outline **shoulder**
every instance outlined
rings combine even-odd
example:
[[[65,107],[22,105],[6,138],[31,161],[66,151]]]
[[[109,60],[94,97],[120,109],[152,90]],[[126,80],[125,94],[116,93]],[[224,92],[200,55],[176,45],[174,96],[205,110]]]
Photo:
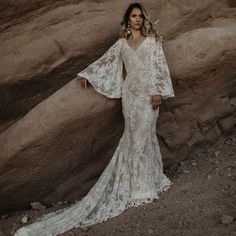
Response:
[[[155,41],[155,37],[151,36],[146,36],[146,40],[152,43],[156,42]]]
[[[122,45],[122,39],[120,38],[116,40],[110,47],[111,50],[120,50],[120,49]]]
[[[126,40],[125,38],[124,38],[120,38],[113,44],[117,46],[122,46],[122,45],[125,39]]]
[[[122,44],[125,42],[126,38],[122,37],[118,39],[117,42],[117,43]]]
[[[162,40],[159,40],[155,38],[157,37],[149,36],[151,50],[154,51],[161,51],[163,48],[162,44]]]
[[[147,37],[152,45],[162,45],[162,44],[161,40],[157,40],[155,36],[147,36]]]
[[[151,42],[155,42],[155,37],[153,36],[147,36],[147,37],[150,41]]]

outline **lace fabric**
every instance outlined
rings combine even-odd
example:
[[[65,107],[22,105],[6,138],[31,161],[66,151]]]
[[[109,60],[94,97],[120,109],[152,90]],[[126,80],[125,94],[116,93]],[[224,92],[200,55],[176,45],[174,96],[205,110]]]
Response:
[[[167,190],[172,183],[163,172],[163,166],[161,154],[158,141],[156,134],[156,122],[159,115],[159,109],[153,110],[151,106],[150,101],[152,94],[161,94],[165,99],[169,97],[174,97],[174,94],[168,69],[161,45],[157,44],[153,38],[146,38],[137,50],[132,49],[124,39],[119,39],[103,56],[77,75],[78,78],[83,77],[87,78],[97,91],[110,98],[122,98],[122,111],[125,122],[124,132],[109,163],[96,183],[82,200],[71,206],[62,210],[44,215],[36,222],[30,225],[23,227],[16,232],[15,236],[53,236],[67,231],[75,227],[80,227],[87,226],[103,222],[120,214],[130,207],[136,207],[151,202],[155,199],[158,199],[161,192]],[[124,82],[122,76],[122,68],[123,62],[127,73]]]
[[[123,79],[122,75],[123,69],[123,64],[121,54],[121,47],[122,45],[119,39],[104,55],[79,73],[77,75],[78,80],[81,77],[87,78],[96,90],[98,92],[104,95],[109,98],[121,98],[121,88]]]
[[[166,99],[171,97],[175,97],[175,95],[173,89],[169,70],[165,55],[164,54],[161,42],[157,42],[153,39],[152,38],[150,45],[150,62],[149,66],[150,66],[149,72],[149,76],[151,81],[150,85],[151,95],[160,94],[162,97],[162,99]]]

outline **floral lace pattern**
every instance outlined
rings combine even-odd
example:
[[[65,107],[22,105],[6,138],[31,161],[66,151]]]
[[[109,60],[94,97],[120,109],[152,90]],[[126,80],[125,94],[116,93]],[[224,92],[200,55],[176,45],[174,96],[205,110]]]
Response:
[[[163,99],[166,99],[171,97],[175,97],[174,90],[173,92],[172,84],[168,67],[166,59],[163,51],[162,44],[159,42],[155,42],[154,38],[153,40],[152,38],[150,45],[150,52],[149,76],[151,81],[150,85],[151,95],[157,94],[161,95]]]
[[[161,45],[156,44],[155,40],[147,37],[137,50],[132,49],[124,39],[119,39],[102,57],[78,74],[78,78],[83,77],[87,78],[97,91],[110,98],[117,98],[122,97],[122,110],[125,121],[124,132],[112,157],[111,160],[96,183],[82,200],[71,206],[62,210],[47,214],[39,218],[37,222],[19,229],[15,235],[18,236],[53,236],[67,231],[75,227],[81,227],[103,222],[120,214],[130,207],[135,207],[152,201],[159,198],[160,192],[167,190],[172,183],[164,174],[162,160],[158,140],[156,134],[156,121],[159,115],[159,109],[153,110],[150,103],[151,94],[161,94],[164,98],[173,97],[174,95],[167,64],[162,51]],[[127,75],[124,81],[122,77],[122,66],[124,62]]]
[[[121,90],[123,78],[122,79],[123,65],[121,54],[121,47],[122,45],[119,39],[104,55],[79,73],[77,74],[77,78],[83,77],[88,79],[89,81],[98,92],[110,98],[121,98]]]

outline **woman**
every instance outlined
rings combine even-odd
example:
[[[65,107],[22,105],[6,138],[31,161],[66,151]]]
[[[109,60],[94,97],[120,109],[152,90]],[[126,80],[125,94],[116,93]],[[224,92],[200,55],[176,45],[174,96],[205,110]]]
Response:
[[[145,10],[140,4],[136,3],[130,5],[125,13],[121,30],[123,37],[118,40],[104,55],[81,72],[76,75],[85,89],[89,81],[98,92],[109,98],[122,98],[122,110],[125,121],[124,133],[110,162],[94,186],[82,200],[71,206],[62,210],[42,216],[36,223],[21,228],[16,234],[18,236],[56,235],[67,231],[75,227],[81,227],[100,223],[120,214],[128,208],[150,202],[158,198],[160,192],[168,189],[171,184],[170,180],[166,177],[163,171],[162,159],[156,134],[156,121],[159,114],[159,106],[161,103],[161,99],[166,99],[175,96],[172,86],[168,68],[161,44],[161,39],[154,30]],[[123,63],[126,71],[125,81],[122,76],[123,69]]]

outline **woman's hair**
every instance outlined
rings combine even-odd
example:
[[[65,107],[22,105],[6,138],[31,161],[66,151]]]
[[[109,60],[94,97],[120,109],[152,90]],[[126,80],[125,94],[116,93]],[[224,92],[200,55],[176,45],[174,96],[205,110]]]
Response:
[[[157,41],[162,41],[162,37],[160,33],[155,30],[151,21],[149,18],[148,14],[144,7],[139,3],[133,3],[131,4],[130,4],[124,14],[123,19],[121,23],[121,27],[120,32],[121,37],[126,38],[126,39],[131,35],[127,33],[127,31],[129,18],[131,13],[134,8],[137,8],[141,10],[143,17],[143,24],[141,28],[141,32],[143,36],[150,36],[155,37]]]

